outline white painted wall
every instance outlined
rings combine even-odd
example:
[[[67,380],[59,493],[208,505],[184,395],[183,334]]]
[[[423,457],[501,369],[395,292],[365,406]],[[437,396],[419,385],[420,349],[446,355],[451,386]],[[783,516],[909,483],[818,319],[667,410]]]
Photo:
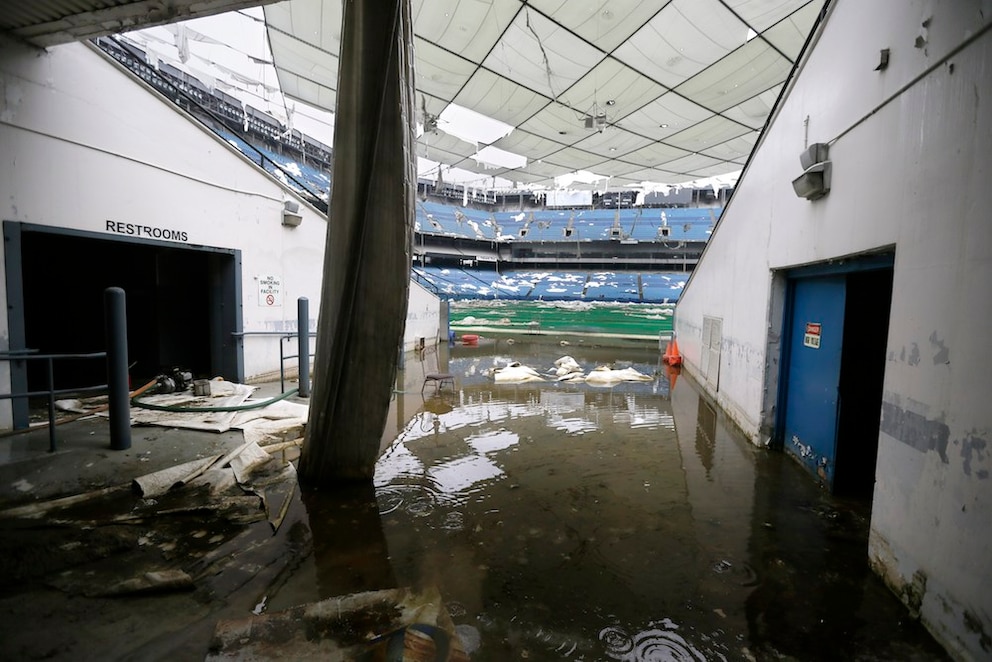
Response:
[[[992,5],[989,1],[889,0],[835,0],[821,33],[790,92],[758,148],[676,309],[676,331],[687,369],[701,381],[701,334],[704,315],[723,319],[718,386],[710,389],[719,403],[754,443],[765,443],[774,412],[782,299],[777,270],[895,246],[895,262],[883,405],[870,545],[872,562],[894,590],[911,595],[915,573],[922,620],[957,658],[986,660],[992,653],[992,578],[992,482],[989,478],[992,418],[988,329],[992,327],[992,227],[988,213],[992,162]],[[790,182],[801,173],[798,157],[808,142],[830,142],[834,168],[831,194],[813,203],[795,196]],[[891,61],[886,71],[874,71],[882,48],[891,48]],[[945,433],[946,449],[930,448],[928,433]]]
[[[419,346],[420,339],[424,339],[424,346],[435,346],[439,340],[439,332],[442,325],[441,315],[441,302],[439,298],[415,281],[411,279],[410,290],[403,345],[404,351],[410,351]]]

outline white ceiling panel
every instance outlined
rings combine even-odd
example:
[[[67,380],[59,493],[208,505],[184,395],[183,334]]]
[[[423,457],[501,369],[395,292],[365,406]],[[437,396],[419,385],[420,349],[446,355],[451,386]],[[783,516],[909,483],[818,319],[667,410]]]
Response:
[[[655,142],[635,152],[624,155],[623,161],[649,167],[658,167],[691,154],[691,152],[659,142]]]
[[[780,84],[731,108],[724,110],[721,115],[738,122],[753,129],[758,129],[762,128],[781,91],[782,85]]]
[[[582,170],[588,170],[592,172],[596,172],[596,165],[608,159],[587,151],[572,147],[567,147],[549,156],[545,161],[557,165],[563,166],[567,168],[571,171]]]
[[[311,44],[294,40],[282,32],[270,33],[270,46],[274,55],[278,52],[279,62],[279,70],[284,71],[331,90],[336,90],[338,67],[338,57]]]
[[[626,174],[624,178],[630,180],[631,183],[654,182],[660,181],[658,175],[661,174],[661,181],[670,184],[681,184],[693,181],[696,177],[695,176],[678,173],[662,169],[644,169]]]
[[[626,129],[657,140],[661,140],[711,117],[713,113],[675,93],[671,92],[655,99],[652,103],[624,118],[617,123]]]
[[[819,3],[810,3],[805,7],[771,27],[762,36],[793,61],[797,58],[814,23],[820,10]]]
[[[513,126],[518,126],[550,103],[549,99],[510,80],[484,69],[479,69],[471,78],[460,92],[452,99],[454,103]]]
[[[557,24],[535,11],[524,8],[495,45],[483,64],[487,68],[553,99],[562,94],[601,60],[605,54]]]
[[[417,89],[433,96],[445,99],[454,98],[469,79],[477,67],[472,63],[466,60],[452,56],[430,42],[415,37],[414,49],[417,66],[415,74]]]
[[[518,154],[528,154],[532,160],[542,159],[568,146],[519,129],[492,144],[499,148]]]
[[[598,174],[612,177],[629,176],[633,173],[641,171],[642,167],[636,164],[617,160],[610,160],[596,165],[596,174]]]
[[[747,159],[756,143],[759,133],[756,131],[749,131],[748,133],[725,142],[705,149],[702,153],[707,156],[725,161],[737,163],[742,166]]]
[[[617,127],[608,127],[601,131],[590,131],[588,136],[575,143],[575,147],[601,156],[605,158],[619,158],[628,153],[633,152],[655,142],[649,138],[635,134]]]
[[[611,122],[644,106],[665,92],[665,88],[613,58],[608,57],[598,64],[558,99],[579,112],[594,115],[602,111]]]
[[[597,44],[599,48],[606,52],[610,52],[624,42],[664,7],[671,0],[531,0],[529,4],[540,10],[556,22],[568,28],[589,42]]]
[[[284,2],[265,7],[266,22],[270,35],[274,32],[281,33],[296,40],[312,45],[336,56],[339,52],[342,14],[340,4],[326,2],[322,0],[294,0],[294,2]]]
[[[524,5],[518,0],[414,0],[411,4],[415,34],[436,44],[443,44],[446,50],[478,64],[482,62]]]
[[[718,115],[715,115],[665,139],[667,144],[693,152],[698,152],[740,136],[751,131],[749,128]]]
[[[709,176],[728,172],[729,165],[715,158],[700,154],[690,154],[681,158],[666,163],[665,168],[671,171],[695,175],[696,176]]]
[[[764,92],[783,81],[791,69],[791,63],[760,39],[753,39],[747,44],[690,79],[678,87],[676,91],[698,104],[717,112],[730,108]]]
[[[747,36],[747,26],[739,20],[717,0],[676,0],[669,4],[646,25],[615,51],[614,56],[669,88],[673,88],[689,77],[705,69],[713,63],[744,44]]]
[[[763,32],[792,14],[805,5],[815,7],[817,12],[822,3],[818,2],[802,2],[798,3],[787,0],[726,0],[726,5],[756,32]]]
[[[557,103],[550,103],[529,119],[519,125],[521,129],[561,143],[571,144],[586,136],[587,131],[584,126],[584,113],[567,107]]]

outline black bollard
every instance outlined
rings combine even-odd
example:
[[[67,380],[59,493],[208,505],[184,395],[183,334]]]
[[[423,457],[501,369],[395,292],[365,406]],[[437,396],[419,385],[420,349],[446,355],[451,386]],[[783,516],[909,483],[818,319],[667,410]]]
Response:
[[[105,326],[105,340],[107,349],[108,397],[111,450],[128,450],[131,446],[130,413],[128,367],[125,293],[122,288],[112,287],[104,290]]]
[[[308,298],[304,297],[298,297],[298,348],[299,380],[298,396],[305,398],[310,397],[309,330]]]

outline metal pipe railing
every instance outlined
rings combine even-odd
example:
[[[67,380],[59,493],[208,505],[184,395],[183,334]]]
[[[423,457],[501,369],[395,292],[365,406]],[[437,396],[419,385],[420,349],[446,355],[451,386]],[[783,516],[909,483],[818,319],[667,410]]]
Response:
[[[57,451],[57,442],[55,432],[55,396],[60,395],[107,390],[108,384],[85,387],[54,389],[54,361],[64,359],[103,359],[107,357],[107,352],[82,353],[64,353],[42,354],[33,349],[0,351],[0,361],[42,360],[46,361],[46,389],[13,393],[0,393],[0,400],[43,396],[47,396],[49,436],[49,452]]]

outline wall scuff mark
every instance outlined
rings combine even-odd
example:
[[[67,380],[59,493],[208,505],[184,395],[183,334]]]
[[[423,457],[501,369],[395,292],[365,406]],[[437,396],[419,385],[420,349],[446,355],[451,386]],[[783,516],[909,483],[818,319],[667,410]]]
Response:
[[[914,366],[919,365],[921,358],[920,350],[918,344],[914,342],[911,346],[910,354],[908,360],[909,365]]]
[[[892,403],[882,401],[882,418],[880,427],[881,431],[909,446],[923,452],[935,450],[946,465],[949,461],[946,453],[949,440],[949,429],[947,425],[939,421],[930,420],[919,414],[904,409]]]
[[[965,475],[972,475],[972,461],[985,463],[988,457],[986,451],[988,444],[985,439],[974,436],[969,436],[962,441],[961,446],[961,456],[964,460],[963,465]],[[987,479],[989,475],[988,469],[976,469],[975,476],[980,479]]]
[[[936,351],[933,357],[933,365],[949,364],[949,351],[942,340],[938,339],[936,331],[934,331],[929,338],[931,344]]]

